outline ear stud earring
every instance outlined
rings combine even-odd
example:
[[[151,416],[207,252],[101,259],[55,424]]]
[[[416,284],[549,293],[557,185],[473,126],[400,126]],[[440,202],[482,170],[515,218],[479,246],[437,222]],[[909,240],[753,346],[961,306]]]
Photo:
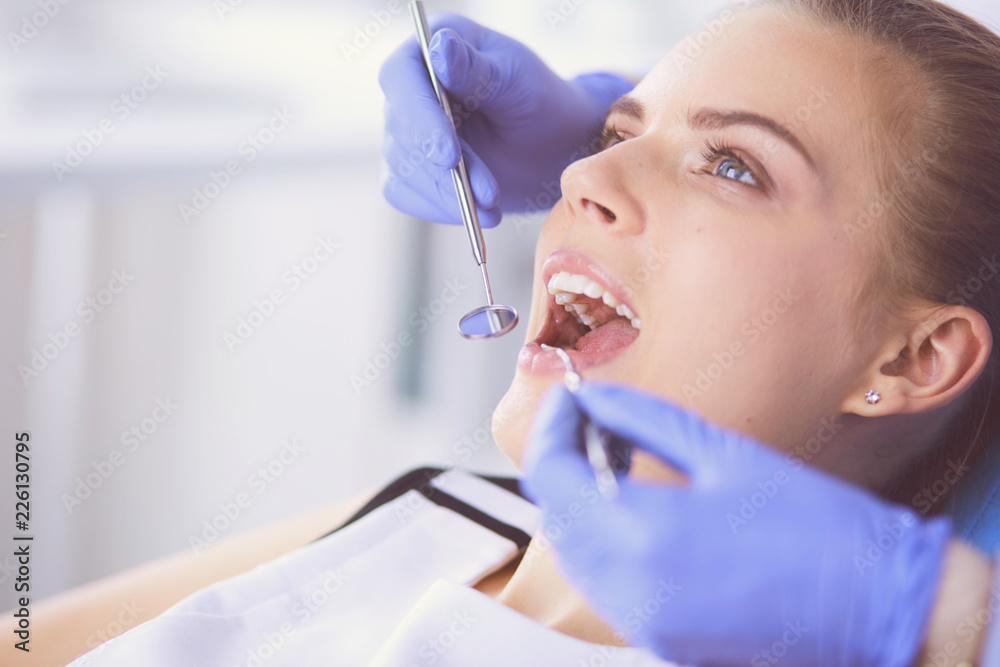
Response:
[[[865,399],[866,398],[867,403],[873,405],[879,402],[881,398],[880,394],[876,390],[871,390],[866,393]]]

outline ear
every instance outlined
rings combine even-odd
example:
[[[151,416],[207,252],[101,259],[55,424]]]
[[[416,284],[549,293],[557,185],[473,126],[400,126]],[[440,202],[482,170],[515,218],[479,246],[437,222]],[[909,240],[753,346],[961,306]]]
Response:
[[[857,388],[845,398],[841,409],[843,413],[851,413],[870,417],[928,412],[947,405],[964,393],[980,375],[988,360],[992,349],[992,336],[988,323],[980,313],[968,307],[957,305],[938,305],[916,311],[897,327],[890,340],[863,375]],[[879,392],[880,398],[876,404],[867,403],[866,394],[870,389]]]

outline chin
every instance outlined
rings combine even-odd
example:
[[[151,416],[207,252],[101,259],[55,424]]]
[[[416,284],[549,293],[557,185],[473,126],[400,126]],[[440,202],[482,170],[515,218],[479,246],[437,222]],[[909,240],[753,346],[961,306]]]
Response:
[[[521,464],[529,433],[534,415],[546,391],[560,380],[558,376],[552,376],[545,378],[527,376],[518,369],[509,388],[493,413],[492,428],[493,437],[499,448],[516,467],[521,471]]]

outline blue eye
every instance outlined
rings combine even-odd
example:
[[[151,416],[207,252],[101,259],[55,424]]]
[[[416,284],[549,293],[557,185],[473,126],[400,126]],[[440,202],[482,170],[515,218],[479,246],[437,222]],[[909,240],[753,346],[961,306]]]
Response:
[[[710,169],[703,172],[762,190],[766,189],[761,184],[755,173],[737,153],[734,149],[726,145],[717,145],[709,142],[703,156]]]
[[[750,186],[759,187],[755,177],[750,169],[740,161],[731,158],[727,158],[721,162],[714,172],[716,175],[750,185]]]

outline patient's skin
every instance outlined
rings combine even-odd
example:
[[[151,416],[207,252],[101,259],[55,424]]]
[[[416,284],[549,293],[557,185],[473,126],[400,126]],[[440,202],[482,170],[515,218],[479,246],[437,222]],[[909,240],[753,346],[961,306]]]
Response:
[[[874,326],[863,328],[867,312],[857,296],[870,276],[877,235],[865,232],[850,240],[844,230],[873,199],[876,186],[862,128],[872,127],[873,91],[904,82],[860,74],[869,45],[806,20],[765,8],[744,12],[694,60],[677,61],[682,42],[631,93],[644,109],[642,120],[617,111],[608,119],[625,140],[568,168],[562,177],[563,197],[548,217],[537,244],[533,300],[526,340],[534,339],[545,320],[547,292],[538,277],[544,259],[560,247],[585,252],[633,291],[632,301],[643,324],[638,340],[612,361],[584,372],[585,379],[623,382],[690,407],[706,418],[783,450],[792,451],[824,428],[837,434],[809,462],[876,491],[921,447],[926,447],[953,403],[978,377],[990,353],[990,328],[979,314],[967,308],[913,302],[906,313],[875,312]],[[613,644],[611,634],[556,572],[551,550],[526,559],[498,599],[545,624],[581,638]],[[494,418],[494,437],[511,460],[520,462],[532,416],[542,396],[561,375],[533,375],[519,369]],[[745,125],[717,129],[691,128],[686,119],[703,108],[750,111],[779,121],[799,139],[816,166],[771,132]],[[683,390],[737,341],[744,351],[700,396]],[[783,296],[791,305],[753,339],[745,327]],[[723,158],[710,163],[703,158],[707,141],[734,147],[749,172]],[[632,471],[638,476],[669,479],[672,473],[647,457],[638,457]],[[875,388],[883,395],[877,406],[865,402],[865,391]],[[647,274],[635,270],[641,266],[659,266]],[[653,250],[668,259],[655,265]],[[733,178],[764,185],[766,192]]]

